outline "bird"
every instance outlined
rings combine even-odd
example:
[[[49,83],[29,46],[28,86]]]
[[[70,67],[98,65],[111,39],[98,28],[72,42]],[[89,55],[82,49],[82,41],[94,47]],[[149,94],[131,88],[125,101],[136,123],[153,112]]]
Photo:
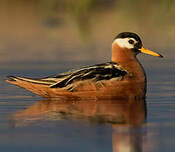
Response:
[[[32,78],[17,76],[8,76],[8,80],[6,80],[8,83],[13,84],[32,92],[40,96],[47,98],[73,99],[96,99],[94,100],[103,99],[118,99],[125,100],[140,99],[145,98],[146,92],[146,75],[144,70],[142,66],[138,60],[136,56],[141,53],[143,53],[162,58],[163,56],[156,52],[144,48],[140,37],[136,33],[130,32],[122,32],[117,35],[113,40],[112,45],[112,54],[111,61],[105,63],[89,66],[83,67],[79,69],[74,69],[67,72],[41,78]]]

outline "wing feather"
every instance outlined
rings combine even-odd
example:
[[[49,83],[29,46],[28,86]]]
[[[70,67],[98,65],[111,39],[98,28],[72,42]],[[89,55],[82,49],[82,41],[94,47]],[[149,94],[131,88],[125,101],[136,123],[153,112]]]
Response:
[[[56,81],[57,82],[53,84],[49,87],[54,88],[62,88],[74,83],[78,81],[88,80],[92,80],[97,82],[103,80],[109,80],[113,78],[120,78],[120,79],[128,73],[128,72],[121,67],[121,66],[114,62],[109,62],[105,63],[92,66],[82,68],[82,69],[72,71],[58,75],[54,77],[54,81]],[[49,79],[48,77],[47,79]],[[53,78],[52,79],[53,81]]]

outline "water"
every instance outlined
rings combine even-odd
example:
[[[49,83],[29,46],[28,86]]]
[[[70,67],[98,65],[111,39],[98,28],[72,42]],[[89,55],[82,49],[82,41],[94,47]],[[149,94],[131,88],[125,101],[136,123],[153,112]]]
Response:
[[[1,1],[0,56],[0,151],[7,152],[15,151],[34,152],[62,151],[67,152],[81,151],[88,152],[115,152],[119,151],[126,152],[171,152],[175,151],[175,107],[174,100],[175,96],[174,65],[174,43],[173,27],[175,24],[172,20],[174,16],[174,1],[170,1],[158,3],[152,3],[152,7],[147,7],[148,3],[144,1],[132,3],[128,0],[125,5],[122,1],[109,0],[101,2],[97,1],[93,2],[87,0],[82,3],[77,0],[76,5],[67,4],[62,1],[35,1],[26,2],[21,0],[12,2],[8,1]],[[70,69],[92,64],[105,62],[110,60],[110,48],[111,42],[116,33],[122,32],[120,31],[133,31],[141,35],[145,46],[157,51],[166,57],[162,59],[139,54],[139,58],[143,65],[147,74],[148,82],[147,87],[146,108],[141,104],[136,103],[131,107],[126,104],[122,104],[104,101],[99,102],[87,101],[81,103],[74,101],[68,102],[46,100],[20,88],[7,84],[5,81],[7,75],[22,75],[30,77],[40,77],[59,73]],[[140,9],[136,9],[141,13],[133,12],[133,6]],[[147,13],[144,11],[146,7],[148,9]],[[145,119],[145,113],[147,113],[147,117]],[[161,12],[161,20],[159,17]]]

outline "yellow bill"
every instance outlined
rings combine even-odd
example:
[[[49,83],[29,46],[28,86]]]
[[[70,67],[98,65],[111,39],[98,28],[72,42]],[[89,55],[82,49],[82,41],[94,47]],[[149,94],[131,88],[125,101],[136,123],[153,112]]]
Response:
[[[141,49],[137,49],[142,53],[149,54],[150,55],[160,57],[162,58],[163,56],[162,55],[152,51],[144,48],[142,47]]]

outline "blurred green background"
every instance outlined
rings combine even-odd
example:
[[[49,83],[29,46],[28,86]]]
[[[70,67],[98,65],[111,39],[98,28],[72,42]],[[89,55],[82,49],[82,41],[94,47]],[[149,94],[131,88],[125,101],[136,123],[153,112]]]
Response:
[[[105,62],[110,60],[111,52],[111,43],[114,37],[120,32],[129,31],[138,33],[141,37],[145,46],[146,47],[154,49],[159,52],[165,54],[171,53],[171,59],[175,57],[173,49],[175,48],[174,42],[175,40],[175,0],[93,0],[29,0],[0,0],[0,69],[9,69],[13,68],[17,69],[22,68],[51,68],[54,66],[58,67],[65,63],[69,64],[73,62],[78,63],[87,63]]]

